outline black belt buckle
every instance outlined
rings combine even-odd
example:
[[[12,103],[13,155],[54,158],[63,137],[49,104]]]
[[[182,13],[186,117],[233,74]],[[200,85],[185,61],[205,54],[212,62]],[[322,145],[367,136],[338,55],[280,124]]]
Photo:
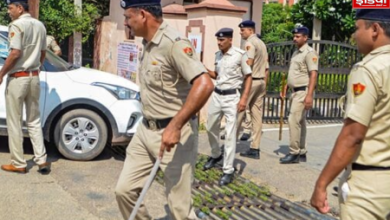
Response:
[[[260,77],[262,78],[252,78],[253,81],[260,80],[264,80],[264,77]]]
[[[352,170],[359,171],[383,171],[390,170],[390,167],[383,167],[367,165],[357,164],[359,163],[353,163],[352,166]]]
[[[216,87],[215,86],[214,90],[217,94],[222,95],[230,95],[235,94],[237,93],[237,89],[231,89],[225,90],[221,90]]]
[[[306,90],[306,86],[300,86],[302,87],[297,87],[293,88],[294,93],[295,92],[300,91],[305,91]]]
[[[173,118],[159,119],[149,119],[143,118],[143,122],[148,129],[153,130],[158,130],[166,128],[172,119]]]

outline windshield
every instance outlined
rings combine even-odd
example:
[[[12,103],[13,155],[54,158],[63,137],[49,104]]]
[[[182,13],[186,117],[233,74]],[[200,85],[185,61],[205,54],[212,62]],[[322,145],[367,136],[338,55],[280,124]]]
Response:
[[[59,72],[66,71],[70,70],[75,69],[72,65],[68,63],[60,57],[56,55],[52,52],[50,50],[46,50],[46,58],[43,65],[44,70],[48,72]]]

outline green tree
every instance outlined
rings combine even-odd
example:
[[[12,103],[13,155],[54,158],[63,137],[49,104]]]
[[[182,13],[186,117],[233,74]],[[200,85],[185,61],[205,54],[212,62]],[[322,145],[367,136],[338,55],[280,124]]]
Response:
[[[332,40],[345,42],[350,40],[353,32],[354,32],[354,27],[355,11],[351,8],[352,3],[351,0],[301,0],[292,7],[291,13],[292,19],[294,23],[300,23],[306,26],[311,30],[313,29],[313,20],[315,16],[322,21],[322,39],[327,40]]]
[[[76,8],[72,0],[41,0],[40,3],[39,19],[44,23],[47,29],[47,33],[54,36],[59,41],[60,41],[73,34],[74,30],[83,34],[83,40],[85,40],[94,32],[96,24],[96,20],[108,14],[109,6],[109,0],[84,0],[83,2],[81,15],[76,14]],[[0,25],[8,25],[10,21],[7,11],[6,3],[4,1],[0,1]]]
[[[292,38],[291,30],[294,28],[294,24],[291,19],[290,12],[291,8],[288,6],[284,6],[280,4],[276,3],[271,3],[269,4],[265,4],[263,9],[262,24],[262,40],[266,43],[271,43],[291,40]]]

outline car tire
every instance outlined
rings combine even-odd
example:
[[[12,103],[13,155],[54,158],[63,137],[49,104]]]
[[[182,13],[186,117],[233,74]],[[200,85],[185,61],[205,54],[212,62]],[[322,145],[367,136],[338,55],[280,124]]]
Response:
[[[84,109],[76,109],[65,113],[58,121],[55,127],[54,134],[54,141],[60,153],[65,157],[72,160],[86,161],[91,160],[99,155],[104,149],[108,140],[107,126],[103,119],[96,113],[90,110]]]

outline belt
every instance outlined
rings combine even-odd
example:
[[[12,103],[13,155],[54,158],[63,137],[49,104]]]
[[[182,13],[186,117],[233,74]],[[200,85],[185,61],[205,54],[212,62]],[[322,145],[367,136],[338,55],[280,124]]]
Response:
[[[31,75],[32,76],[37,76],[39,75],[39,71],[37,70],[33,71],[23,71],[10,74],[10,75],[8,76],[17,78],[20,77],[27,77]]]
[[[383,167],[375,166],[365,165],[354,163],[352,165],[352,170],[365,171],[369,170],[373,171],[377,171],[390,170],[390,167]]]
[[[214,92],[215,92],[220,95],[230,95],[235,94],[237,93],[237,89],[231,89],[225,90],[221,90],[216,87],[215,86]]]
[[[262,77],[260,78],[252,78],[253,81],[260,80],[264,80],[266,78]]]
[[[159,119],[149,119],[143,118],[143,122],[146,127],[151,130],[160,130],[166,128],[172,119],[173,118]]]
[[[293,88],[294,93],[295,92],[300,91],[305,91],[307,87],[305,86],[300,86],[302,87],[297,87]]]

